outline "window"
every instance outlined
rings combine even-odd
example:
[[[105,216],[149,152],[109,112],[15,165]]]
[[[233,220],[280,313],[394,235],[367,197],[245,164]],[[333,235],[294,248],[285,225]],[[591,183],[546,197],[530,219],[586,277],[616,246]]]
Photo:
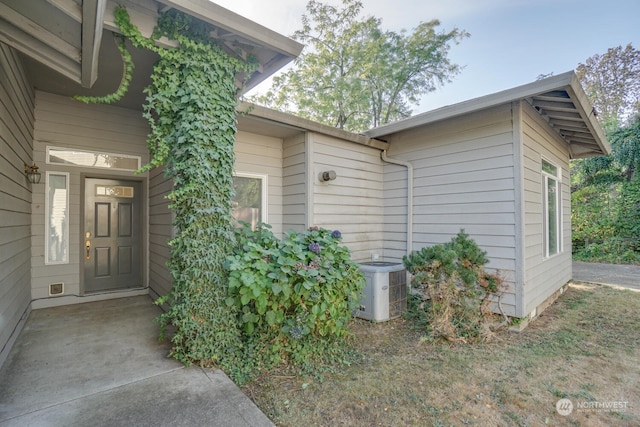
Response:
[[[69,174],[65,173],[46,171],[46,178],[45,210],[47,214],[47,218],[45,230],[45,264],[64,264],[69,263]]]
[[[549,257],[562,251],[562,225],[560,181],[560,175],[558,167],[544,160],[542,162],[543,192],[544,218],[543,217],[544,230],[545,257]]]
[[[236,227],[240,226],[240,222],[245,222],[251,224],[252,229],[256,228],[259,222],[267,223],[267,175],[242,173],[237,173],[233,178],[233,182],[235,193],[232,202],[232,213]]]
[[[46,164],[56,164],[70,166],[76,166],[102,168],[117,170],[135,171],[139,169],[141,164],[141,157],[137,156],[88,151],[51,147],[47,147]]]

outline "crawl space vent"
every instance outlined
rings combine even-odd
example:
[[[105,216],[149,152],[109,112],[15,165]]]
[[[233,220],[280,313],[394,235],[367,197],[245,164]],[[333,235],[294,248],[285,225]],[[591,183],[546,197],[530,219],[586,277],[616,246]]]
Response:
[[[49,296],[53,296],[62,295],[64,292],[64,284],[62,283],[53,283],[49,285]]]

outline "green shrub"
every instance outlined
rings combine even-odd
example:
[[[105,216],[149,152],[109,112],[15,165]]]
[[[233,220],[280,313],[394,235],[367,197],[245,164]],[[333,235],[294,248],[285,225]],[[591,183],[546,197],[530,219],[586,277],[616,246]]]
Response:
[[[350,260],[350,250],[341,244],[340,232],[313,227],[303,233],[290,232],[280,239],[274,236],[267,225],[262,224],[254,232],[246,225],[236,231],[237,246],[233,255],[227,258],[226,268],[230,271],[227,305],[239,310],[239,322],[243,330],[245,341],[249,347],[255,348],[256,366],[266,367],[285,362],[307,368],[319,361],[331,361],[340,355],[348,331],[347,326],[364,285],[364,280],[355,263]]]
[[[595,185],[587,186],[572,192],[572,241],[573,259],[582,261],[615,263],[620,264],[640,264],[640,179],[636,177],[630,181],[619,184]]]
[[[501,293],[502,278],[497,274],[491,274],[484,271],[484,266],[488,261],[485,252],[462,230],[449,242],[414,251],[403,259],[406,268],[413,275],[412,284],[429,298],[429,303],[422,306],[426,312],[431,336],[435,338],[441,337],[453,341],[463,341],[487,338],[491,332],[489,320],[492,315],[489,306]]]

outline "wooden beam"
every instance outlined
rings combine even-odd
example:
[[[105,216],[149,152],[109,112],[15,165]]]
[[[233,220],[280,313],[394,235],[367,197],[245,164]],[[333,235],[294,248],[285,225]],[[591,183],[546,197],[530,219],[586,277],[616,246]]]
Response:
[[[45,65],[77,83],[81,83],[81,72],[79,64],[42,42],[26,34],[4,20],[0,19],[0,41]]]
[[[549,123],[559,127],[565,128],[580,129],[588,132],[589,130],[586,124],[582,121],[574,121],[558,119],[553,118],[549,116]]]
[[[26,17],[0,1],[0,17],[29,36],[47,45],[76,62],[80,64],[80,50]]]
[[[82,55],[81,60],[82,86],[86,88],[92,87],[98,76],[98,59],[103,30],[104,17],[107,0],[84,0],[82,8]]]
[[[568,94],[564,91],[552,91],[554,92],[549,92],[539,95],[534,96],[533,98],[534,100],[553,101],[570,101],[570,98]]]
[[[542,110],[559,111],[570,112],[575,112],[577,107],[571,102],[567,102],[545,101],[538,101],[534,99],[533,106],[538,108]]]
[[[79,23],[83,22],[82,21],[82,8],[79,4],[72,0],[47,0],[47,2],[51,4],[59,10]]]
[[[132,24],[136,25],[144,37],[150,38],[157,23],[158,13],[150,14],[146,9],[132,8],[126,8]],[[103,23],[104,29],[120,34],[122,32],[115,22],[115,9],[117,5],[115,2],[109,1],[106,6]],[[177,42],[173,40],[170,40],[165,37],[162,37],[156,41],[156,45],[167,48],[172,48],[177,46]]]
[[[583,119],[578,112],[574,112],[552,111],[544,111],[544,115],[551,119],[559,119],[568,121],[583,122],[585,121]]]
[[[582,138],[571,136],[567,138],[571,144],[574,144],[584,146],[590,146],[597,149],[598,145],[595,139],[589,138]]]

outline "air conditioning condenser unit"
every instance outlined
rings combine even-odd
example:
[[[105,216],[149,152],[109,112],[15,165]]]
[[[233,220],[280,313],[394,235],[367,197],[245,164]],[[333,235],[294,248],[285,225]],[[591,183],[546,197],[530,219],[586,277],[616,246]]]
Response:
[[[406,279],[407,275],[403,263],[383,262],[372,262],[360,263],[359,268],[364,277],[366,282],[363,296],[354,314],[358,317],[377,322],[385,321],[399,317],[406,310],[407,304],[407,284]]]

